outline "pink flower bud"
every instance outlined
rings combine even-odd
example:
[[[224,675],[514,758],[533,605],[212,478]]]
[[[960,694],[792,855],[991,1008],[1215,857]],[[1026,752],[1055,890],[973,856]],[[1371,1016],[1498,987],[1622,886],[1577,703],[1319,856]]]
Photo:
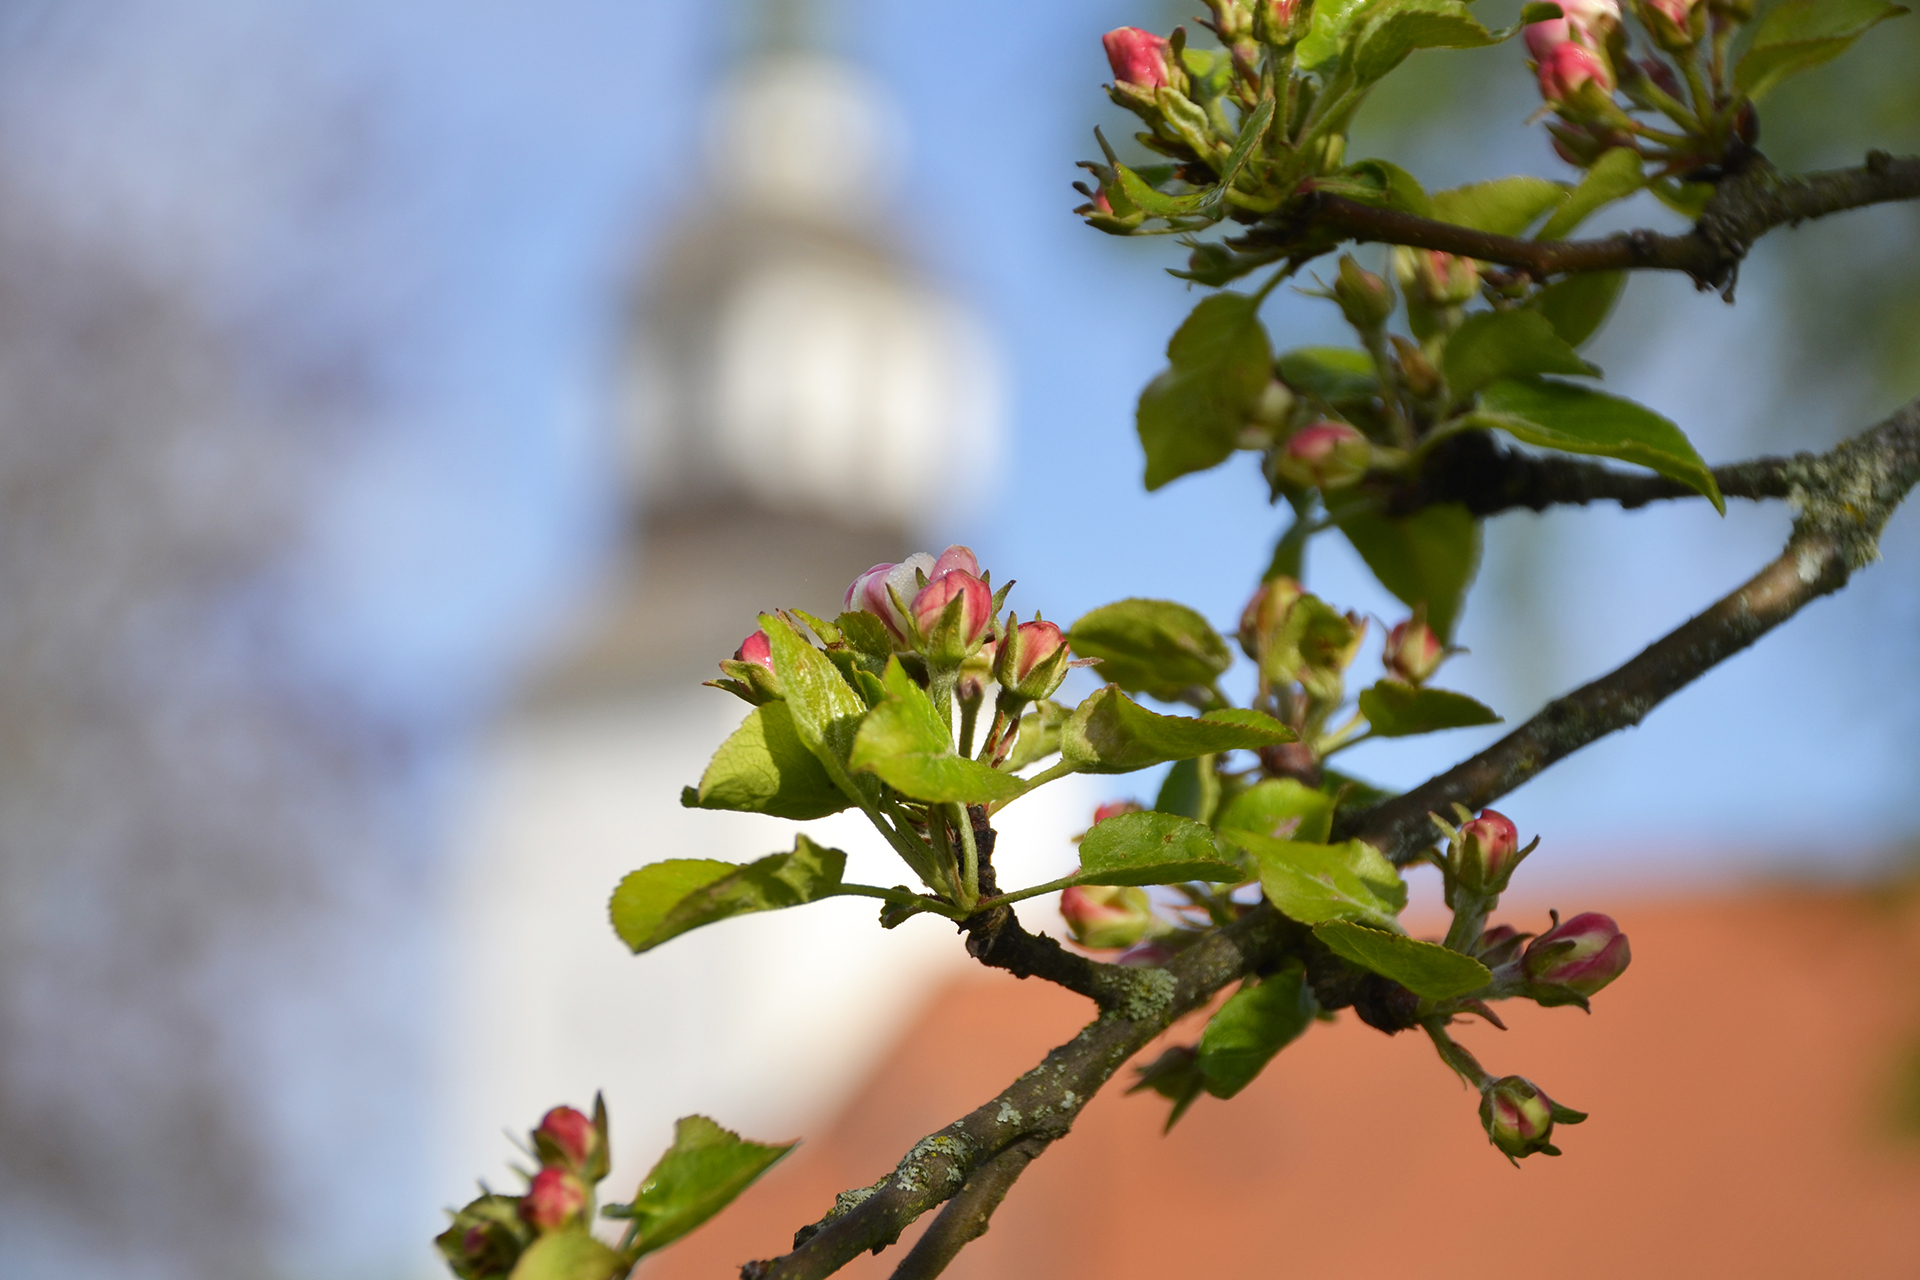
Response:
[[[1539,62],[1544,62],[1553,49],[1573,38],[1571,24],[1567,18],[1563,17],[1526,25],[1523,31],[1523,38],[1532,57]]]
[[[1095,191],[1090,202],[1095,211],[1099,214],[1112,217],[1114,212],[1104,187]]]
[[[898,564],[884,563],[874,566],[856,578],[846,593],[844,608],[849,611],[864,611],[877,616],[888,628],[894,639],[896,648],[907,649],[908,628],[905,616],[895,602],[896,598],[903,603],[913,600],[920,589],[920,576],[924,574],[930,580],[936,565],[935,558],[925,552],[914,554]]]
[[[946,548],[935,561],[928,575],[930,581],[938,579],[951,572],[962,571],[977,577],[981,574],[976,557],[970,548],[956,544]]]
[[[1621,933],[1615,921],[1603,914],[1588,912],[1559,923],[1533,941],[1525,951],[1524,962],[1528,974],[1536,985],[1564,989],[1580,999],[1539,1000],[1543,1003],[1583,1003],[1621,975],[1630,964],[1631,954],[1627,936]],[[1538,1001],[1541,993],[1533,993]]]
[[[1093,823],[1097,824],[1110,818],[1129,813],[1143,812],[1143,808],[1138,802],[1128,800],[1110,802],[1098,806],[1094,812]]]
[[[1054,623],[1036,620],[1009,629],[994,666],[995,676],[1002,686],[1018,698],[1036,700],[1050,696],[1064,680],[1070,659],[1064,635]]]
[[[1263,581],[1243,608],[1238,635],[1240,645],[1249,658],[1259,661],[1269,639],[1284,621],[1291,608],[1305,593],[1300,584],[1291,577],[1281,575]]]
[[[958,665],[979,644],[993,621],[992,591],[982,580],[964,569],[953,569],[934,578],[913,597],[910,610],[914,622],[928,646],[926,655],[930,661],[947,665]],[[949,604],[959,600],[956,614],[957,624],[952,635],[940,635],[940,626]]]
[[[1150,90],[1168,84],[1167,59],[1170,45],[1167,39],[1135,27],[1122,27],[1106,33],[1102,40],[1116,82]]]
[[[1640,0],[1639,14],[1655,44],[1670,50],[1684,49],[1695,43],[1700,33],[1693,29],[1693,17],[1700,0]]]
[[[1337,274],[1332,290],[1349,323],[1363,331],[1383,326],[1395,309],[1394,295],[1383,278],[1362,268],[1351,255],[1343,255],[1339,261]]]
[[[1323,420],[1302,428],[1290,437],[1273,466],[1281,477],[1300,487],[1315,487],[1325,490],[1339,488],[1356,482],[1365,474],[1371,462],[1372,450],[1370,443],[1358,430],[1344,423]]]
[[[1539,62],[1538,73],[1542,98],[1551,103],[1564,103],[1586,84],[1593,83],[1605,94],[1611,94],[1614,88],[1613,73],[1603,55],[1582,45],[1570,41],[1553,46]]]
[[[1453,853],[1453,869],[1456,880],[1472,890],[1496,893],[1504,891],[1515,867],[1524,855],[1520,853],[1517,829],[1508,818],[1494,810],[1485,808],[1477,818],[1464,824],[1459,830],[1459,837]]]
[[[1480,276],[1477,263],[1472,259],[1434,250],[1403,249],[1395,251],[1394,260],[1396,274],[1404,291],[1412,298],[1429,307],[1444,308],[1460,306],[1472,300],[1480,290]]]
[[[532,1240],[532,1235],[520,1216],[521,1197],[488,1193],[471,1202],[454,1215],[451,1225],[434,1240],[456,1277],[505,1277],[511,1272]]]
[[[584,1173],[601,1147],[600,1136],[592,1120],[576,1109],[563,1106],[551,1109],[533,1132],[536,1149],[545,1164],[568,1168]]]
[[[1076,943],[1089,949],[1102,950],[1125,948],[1139,941],[1156,923],[1149,898],[1142,888],[1115,886],[1072,886],[1061,892],[1060,911]]]
[[[1482,1122],[1492,1143],[1512,1160],[1536,1153],[1558,1155],[1559,1151],[1551,1145],[1550,1139],[1555,1119],[1555,1108],[1550,1098],[1529,1081],[1519,1076],[1508,1076],[1489,1085],[1483,1094],[1480,1110]]]
[[[1410,684],[1420,685],[1435,672],[1444,659],[1445,651],[1439,639],[1421,617],[1400,622],[1392,628],[1386,640],[1382,656],[1383,664],[1391,674]]]
[[[734,660],[754,664],[772,673],[773,667],[769,638],[763,630],[757,630],[738,647],[734,654]]]
[[[580,1178],[570,1171],[556,1167],[546,1167],[536,1174],[520,1206],[521,1217],[542,1233],[562,1228],[581,1215],[588,1203],[588,1189]]]

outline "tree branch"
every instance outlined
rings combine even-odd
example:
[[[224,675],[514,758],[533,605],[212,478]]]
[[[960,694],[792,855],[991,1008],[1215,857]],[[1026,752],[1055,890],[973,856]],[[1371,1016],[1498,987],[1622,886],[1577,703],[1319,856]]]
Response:
[[[1415,479],[1386,492],[1384,510],[1388,515],[1405,515],[1435,503],[1460,502],[1477,517],[1523,508],[1538,512],[1555,505],[1579,505],[1608,500],[1630,510],[1661,500],[1701,497],[1697,489],[1652,473],[1618,471],[1591,460],[1560,454],[1537,455],[1499,446],[1491,432],[1469,429],[1435,444]],[[1766,457],[1713,469],[1715,478],[1725,497],[1756,500],[1791,498],[1799,469],[1811,463],[1815,456],[1804,454],[1791,458]]]
[[[1408,793],[1341,822],[1336,837],[1358,836],[1404,864],[1431,841],[1429,813],[1457,800],[1479,808],[1574,750],[1616,729],[1636,723],[1658,702],[1849,578],[1877,556],[1877,539],[1895,508],[1920,477],[1920,399],[1880,426],[1822,456],[1773,460],[1802,511],[1784,552],[1749,582],[1611,674],[1557,701],[1499,743]],[[1144,979],[1127,1000],[1113,1007],[987,1103],[919,1142],[879,1183],[841,1195],[824,1219],[797,1232],[792,1253],[741,1267],[742,1280],[822,1280],[864,1251],[885,1248],[924,1212],[958,1195],[964,1203],[935,1223],[920,1263],[918,1246],[902,1264],[906,1275],[933,1275],[979,1230],[1010,1183],[1037,1153],[1067,1132],[1093,1094],[1139,1050],[1230,982],[1311,951],[1311,934],[1264,903],[1233,923],[1204,935],[1163,968],[1133,970]],[[1027,943],[1006,943],[1026,954]]]
[[[1642,229],[1605,238],[1542,242],[1495,235],[1415,215],[1370,206],[1324,192],[1310,197],[1302,222],[1311,229],[1362,242],[1379,242],[1432,249],[1519,268],[1538,278],[1570,273],[1635,269],[1675,270],[1689,274],[1701,288],[1730,287],[1740,262],[1754,242],[1775,227],[1879,203],[1920,198],[1920,157],[1897,158],[1871,151],[1862,167],[1784,178],[1758,155],[1742,172],[1722,180],[1693,229],[1682,235],[1665,235]],[[1277,233],[1295,237],[1295,227],[1244,236],[1246,244],[1264,243]]]
[[[1013,1144],[978,1167],[893,1272],[892,1280],[930,1280],[941,1273],[965,1245],[987,1232],[989,1219],[1025,1168],[1051,1144],[1049,1140],[1036,1137]]]

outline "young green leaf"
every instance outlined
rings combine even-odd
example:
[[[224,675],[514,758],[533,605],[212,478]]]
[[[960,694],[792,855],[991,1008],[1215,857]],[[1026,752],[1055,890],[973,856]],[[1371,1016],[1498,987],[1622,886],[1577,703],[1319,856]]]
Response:
[[[1468,316],[1447,342],[1441,363],[1452,395],[1461,400],[1499,379],[1550,373],[1596,376],[1600,371],[1580,357],[1544,316],[1534,310],[1481,311]]]
[[[1310,1025],[1318,1008],[1303,967],[1296,963],[1251,985],[1242,986],[1207,1022],[1198,1046],[1198,1064],[1208,1092],[1222,1099],[1234,1096],[1255,1078],[1279,1051],[1295,1039]]]
[[[1153,217],[1174,218],[1193,215],[1200,212],[1206,197],[1206,192],[1172,195],[1159,191],[1137,172],[1124,164],[1115,164],[1115,169],[1121,189],[1133,204]]]
[[[1427,999],[1444,1000],[1462,996],[1488,985],[1492,973],[1476,959],[1439,945],[1342,921],[1331,921],[1315,925],[1314,932],[1332,951],[1353,963],[1392,980]]]
[[[1116,815],[1094,825],[1081,841],[1079,883],[1093,885],[1153,885],[1199,880],[1234,883],[1247,879],[1247,873],[1232,856],[1220,848],[1210,827],[1176,815],[1149,811]]]
[[[874,773],[901,793],[913,799],[939,803],[996,803],[1012,799],[1028,789],[1024,781],[956,753],[948,727],[940,720],[929,697],[907,673],[897,658],[890,658],[881,681],[885,697],[861,722],[848,762],[854,771]]]
[[[1370,85],[1386,75],[1415,50],[1430,48],[1475,48],[1497,43],[1499,39],[1474,18],[1464,4],[1455,0],[1400,0],[1392,4],[1375,6],[1355,42],[1353,64],[1355,79],[1360,86]]]
[[[539,1236],[520,1258],[509,1275],[508,1280],[615,1280],[626,1275],[632,1265],[632,1260],[623,1256],[592,1236],[584,1226],[577,1226]]]
[[[1489,708],[1467,695],[1441,689],[1419,688],[1392,680],[1383,680],[1359,694],[1359,709],[1369,722],[1373,737],[1402,737],[1449,729],[1498,723],[1502,718]]]
[[[641,868],[624,877],[613,896],[609,909],[616,934],[636,953],[647,951],[682,933],[732,916],[800,905],[836,894],[844,872],[845,853],[822,847],[799,834],[792,852],[771,855],[744,866],[709,860],[671,860]]]
[[[1432,207],[1430,199],[1416,178],[1404,169],[1380,159],[1365,159],[1357,162],[1343,170],[1338,179],[1318,179],[1320,187],[1373,206],[1425,217],[1430,216]]]
[[[783,617],[763,613],[758,620],[768,637],[775,671],[785,695],[797,736],[849,799],[871,803],[879,791],[877,780],[854,779],[845,765],[861,720],[867,712],[867,705],[825,654],[801,637]]]
[[[1125,773],[1174,760],[1238,749],[1251,749],[1296,740],[1292,731],[1264,713],[1243,709],[1209,712],[1198,718],[1167,716],[1148,711],[1127,697],[1114,685],[1108,685],[1082,701],[1061,731],[1062,758],[1083,773]]]
[[[718,1213],[796,1144],[765,1144],[744,1140],[704,1116],[684,1116],[676,1124],[675,1143],[660,1159],[642,1182],[632,1203],[608,1215],[630,1218],[637,1232],[636,1253],[643,1255],[680,1238]]]
[[[1248,294],[1220,293],[1204,298],[1174,334],[1167,349],[1170,367],[1154,379],[1140,395],[1136,427],[1147,458],[1146,488],[1154,490],[1183,475],[1213,467],[1226,459],[1236,448],[1238,437],[1271,377],[1272,352],[1267,335],[1257,316],[1258,302]]]
[[[1222,831],[1235,830],[1251,832],[1259,836],[1310,843],[1323,843],[1329,838],[1335,805],[1333,797],[1289,778],[1265,779],[1234,797],[1220,813],[1216,825]]]
[[[775,700],[755,708],[715,754],[696,788],[687,788],[682,795],[687,807],[762,813],[798,821],[822,817],[847,808],[849,801],[816,757],[799,738],[787,703]]]
[[[1436,192],[1433,196],[1433,217],[1438,220],[1501,236],[1518,236],[1544,213],[1554,208],[1567,198],[1567,189],[1563,184],[1536,177],[1517,175]]]
[[[1616,147],[1607,151],[1595,162],[1581,182],[1536,235],[1535,240],[1545,241],[1563,239],[1601,207],[1635,193],[1647,185],[1639,154],[1629,147]]]
[[[1641,465],[1703,493],[1723,515],[1726,508],[1713,474],[1676,424],[1642,405],[1581,386],[1539,379],[1500,381],[1483,393],[1481,419],[1525,442],[1562,451],[1603,456]]]
[[[1134,598],[1097,608],[1075,622],[1066,636],[1076,656],[1097,659],[1099,675],[1124,689],[1171,701],[1193,687],[1207,688],[1232,665],[1233,655],[1225,642],[1203,616],[1188,607],[1169,601]]]
[[[1297,393],[1335,407],[1371,401],[1378,393],[1377,372],[1368,352],[1334,347],[1312,347],[1292,350],[1279,356],[1276,366],[1282,380]]]
[[[1265,896],[1283,915],[1309,926],[1335,920],[1349,920],[1397,932],[1401,931],[1396,918],[1407,902],[1407,887],[1391,863],[1373,847],[1357,840],[1334,845],[1278,840],[1243,831],[1221,830],[1222,839],[1254,856]]]
[[[1297,46],[1296,61],[1301,70],[1318,70],[1337,62],[1343,52],[1350,47],[1361,22],[1375,4],[1375,0],[1321,0],[1313,6],[1309,35]]]
[[[1211,823],[1221,794],[1221,784],[1210,755],[1175,762],[1169,771],[1152,806],[1155,812],[1175,814],[1204,824]]]
[[[1623,291],[1626,281],[1625,271],[1576,273],[1543,288],[1528,303],[1547,319],[1561,339],[1574,348],[1582,346],[1600,329]]]
[[[1735,67],[1734,80],[1738,89],[1757,101],[1786,78],[1825,63],[1841,53],[1864,32],[1885,19],[1910,12],[1906,7],[1882,0],[1787,0],[1770,10],[1754,32],[1751,43]]]
[[[1060,750],[1061,730],[1071,715],[1071,710],[1051,700],[1041,700],[1020,722],[1015,745],[1006,762],[1008,772],[1020,770]]]
[[[1410,608],[1425,604],[1428,624],[1444,640],[1450,640],[1469,585],[1478,566],[1481,538],[1480,525],[1461,503],[1444,503],[1428,506],[1407,517],[1394,517],[1363,511],[1340,516],[1336,523],[1383,586]]]
[[[1266,132],[1275,110],[1275,102],[1271,97],[1262,100],[1244,122],[1234,145],[1220,169],[1218,182],[1205,192],[1200,208],[1202,212],[1219,218],[1218,210],[1224,205],[1226,193]],[[1231,65],[1223,61],[1223,68]]]

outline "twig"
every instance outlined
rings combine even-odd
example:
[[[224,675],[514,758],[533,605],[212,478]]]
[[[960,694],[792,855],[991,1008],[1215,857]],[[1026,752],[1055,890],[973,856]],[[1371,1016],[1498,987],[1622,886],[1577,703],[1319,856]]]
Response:
[[[929,1280],[943,1272],[964,1246],[987,1232],[990,1218],[1027,1165],[1045,1150],[1050,1141],[1035,1137],[1014,1144],[979,1166],[893,1271],[892,1280]]]
[[[1745,170],[1722,181],[1692,230],[1679,236],[1640,230],[1599,239],[1540,242],[1496,235],[1322,193],[1311,197],[1303,216],[1293,226],[1249,233],[1242,241],[1260,245],[1276,235],[1298,238],[1300,225],[1348,239],[1433,249],[1520,268],[1539,278],[1568,273],[1636,269],[1675,270],[1691,275],[1702,288],[1728,286],[1751,244],[1773,228],[1874,204],[1920,198],[1920,157],[1897,158],[1871,151],[1863,167],[1785,178],[1758,156]]]

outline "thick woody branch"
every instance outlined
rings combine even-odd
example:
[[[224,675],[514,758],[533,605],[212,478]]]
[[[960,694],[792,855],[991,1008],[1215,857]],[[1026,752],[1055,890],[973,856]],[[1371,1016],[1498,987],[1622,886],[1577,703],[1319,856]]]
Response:
[[[869,1187],[843,1193],[824,1219],[797,1232],[792,1253],[743,1266],[742,1280],[821,1280],[863,1252],[885,1248],[926,1211],[958,1197],[901,1266],[902,1276],[933,1276],[981,1229],[1010,1184],[1035,1156],[1068,1131],[1090,1098],[1138,1051],[1229,983],[1307,951],[1310,934],[1263,904],[1239,920],[1203,936],[1164,968],[1135,970],[1142,981],[1080,1032],[990,1101],[916,1144],[891,1173]],[[1579,747],[1640,720],[1660,701],[1822,595],[1837,589],[1877,555],[1877,539],[1891,513],[1920,477],[1920,400],[1877,428],[1823,456],[1769,461],[1802,511],[1784,553],[1746,584],[1611,674],[1557,701],[1502,741],[1408,793],[1342,822],[1337,837],[1359,836],[1404,864],[1431,842],[1429,814],[1456,801],[1476,807],[1489,803]],[[1029,957],[1035,977],[1053,965],[1038,947],[1002,927],[982,949]],[[970,939],[986,928],[969,921]]]
[[[1325,194],[1313,197],[1303,221],[1314,229],[1348,239],[1434,249],[1521,269],[1538,278],[1571,273],[1635,269],[1675,270],[1688,274],[1703,288],[1729,286],[1750,245],[1773,228],[1879,203],[1920,198],[1920,157],[1896,158],[1872,151],[1862,167],[1786,178],[1758,156],[1744,171],[1722,180],[1693,229],[1682,235],[1668,235],[1642,230],[1596,239],[1539,242],[1491,234]]]
[[[1051,937],[1026,932],[1010,907],[1000,906],[970,918],[962,925],[969,954],[982,963],[1006,971],[1019,978],[1038,977],[1094,1000],[1104,1013],[1124,1009],[1150,993],[1157,981],[1154,970],[1100,963],[1070,951]]]

